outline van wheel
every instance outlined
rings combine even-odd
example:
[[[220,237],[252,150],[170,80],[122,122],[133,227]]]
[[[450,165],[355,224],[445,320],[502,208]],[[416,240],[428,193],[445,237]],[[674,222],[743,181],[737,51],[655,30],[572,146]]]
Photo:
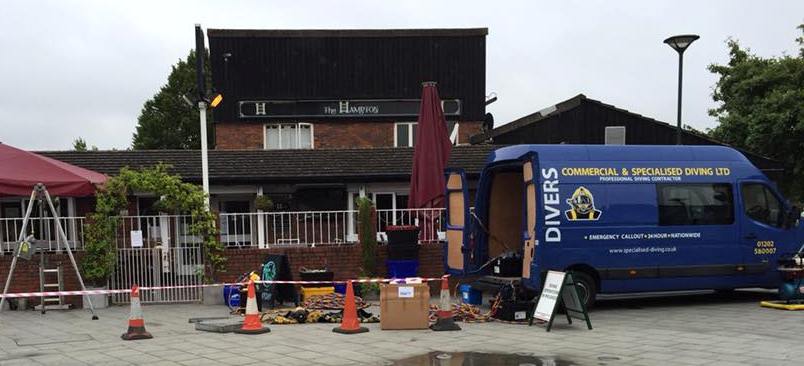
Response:
[[[595,302],[597,291],[597,284],[594,278],[590,275],[584,272],[572,272],[573,278],[577,284],[578,294],[581,300],[584,304],[587,310],[591,309]]]

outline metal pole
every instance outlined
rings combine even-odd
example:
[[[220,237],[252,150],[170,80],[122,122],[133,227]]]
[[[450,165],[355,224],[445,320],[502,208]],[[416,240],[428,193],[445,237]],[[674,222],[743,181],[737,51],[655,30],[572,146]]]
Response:
[[[57,228],[57,233],[64,241],[68,256],[76,273],[76,276],[79,282],[82,291],[86,291],[86,289],[78,266],[72,253],[67,236],[63,229],[60,222],[58,213],[53,205],[51,197],[45,186],[40,183],[36,186],[38,190],[39,188],[44,195],[55,221]],[[92,303],[90,295],[86,295],[85,298],[89,305],[93,320],[98,320],[98,317],[95,312],[94,306]]]
[[[208,153],[207,132],[207,125],[206,116],[207,106],[205,101],[199,101],[198,105],[200,112],[200,130],[201,142],[202,164],[202,180],[203,190],[205,194],[205,207],[208,211],[210,206],[209,197],[210,192],[209,188]]]
[[[677,112],[677,138],[676,145],[682,145],[682,125],[681,121],[682,111],[682,86],[683,64],[683,50],[679,54],[679,60],[678,83],[678,89]]]
[[[36,190],[34,189],[31,194],[24,218],[23,219],[22,225],[18,239],[18,243],[24,240],[27,227],[32,210],[33,204],[36,194]],[[12,261],[3,291],[3,295],[7,294],[15,268],[21,246],[17,244],[17,249],[13,255]],[[2,311],[5,300],[5,296],[0,299],[0,311]]]

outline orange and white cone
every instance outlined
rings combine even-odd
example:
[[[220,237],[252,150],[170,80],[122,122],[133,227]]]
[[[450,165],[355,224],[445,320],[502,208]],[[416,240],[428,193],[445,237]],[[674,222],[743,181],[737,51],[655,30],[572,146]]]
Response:
[[[257,303],[254,284],[253,280],[250,280],[248,284],[248,296],[244,321],[241,329],[235,330],[234,333],[245,334],[261,334],[270,332],[270,328],[264,327],[261,321]]]
[[[449,289],[448,276],[444,275],[442,278],[442,283],[440,297],[440,306],[437,312],[437,321],[429,327],[434,331],[456,331],[461,329],[454,321]]]
[[[368,332],[368,328],[362,327],[360,325],[360,321],[357,316],[357,312],[355,299],[352,281],[347,281],[346,293],[345,298],[343,311],[342,322],[339,327],[333,328],[333,332],[344,334],[354,334]]]
[[[151,334],[145,330],[143,315],[140,302],[138,285],[134,284],[131,290],[130,300],[131,306],[130,315],[128,323],[128,331],[120,336],[124,340],[132,340],[149,339],[153,338]]]

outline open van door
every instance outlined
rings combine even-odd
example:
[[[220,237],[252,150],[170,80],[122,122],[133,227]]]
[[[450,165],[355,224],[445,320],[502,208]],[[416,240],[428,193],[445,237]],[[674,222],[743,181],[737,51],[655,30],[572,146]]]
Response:
[[[536,226],[537,198],[535,176],[535,165],[530,155],[527,160],[523,162],[523,167],[524,197],[525,203],[523,206],[524,211],[523,216],[523,252],[522,275],[523,280],[527,282],[531,277],[531,268],[538,243],[536,239]]]
[[[447,272],[453,274],[460,274],[464,273],[465,267],[465,247],[468,242],[468,231],[469,213],[468,194],[465,173],[462,169],[446,169],[446,226],[445,224],[447,244],[444,257],[445,257]]]

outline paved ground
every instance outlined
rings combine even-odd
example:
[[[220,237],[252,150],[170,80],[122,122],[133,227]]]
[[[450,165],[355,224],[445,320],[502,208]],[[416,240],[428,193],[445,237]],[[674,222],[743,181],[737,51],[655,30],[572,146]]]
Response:
[[[115,307],[99,311],[100,320],[91,321],[87,311],[50,312],[43,316],[36,312],[5,312],[0,314],[0,365],[33,364],[106,364],[193,365],[219,364],[254,365],[329,365],[362,364],[386,365],[403,358],[435,351],[452,352],[470,351],[487,352],[528,353],[543,358],[545,364],[618,365],[740,365],[747,364],[768,365],[801,364],[804,357],[804,313],[759,308],[757,302],[769,294],[737,293],[728,297],[708,295],[655,299],[610,300],[602,303],[591,314],[594,330],[590,331],[579,325],[568,326],[561,320],[549,334],[543,328],[498,323],[462,324],[463,332],[403,331],[380,331],[378,323],[369,325],[370,333],[355,335],[340,335],[331,332],[332,325],[321,324],[272,326],[272,333],[254,336],[197,332],[187,321],[190,316],[226,316],[226,308],[197,305],[153,305],[144,307],[146,327],[155,337],[150,340],[125,342],[119,338],[126,327],[128,307]]]

